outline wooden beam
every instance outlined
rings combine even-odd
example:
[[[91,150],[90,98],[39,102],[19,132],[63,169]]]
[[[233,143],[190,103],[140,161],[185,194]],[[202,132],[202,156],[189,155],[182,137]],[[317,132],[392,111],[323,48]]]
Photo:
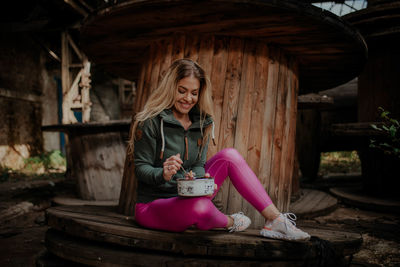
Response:
[[[67,36],[69,35],[65,32],[64,31],[61,35],[61,68],[62,88],[63,94],[64,94],[68,91],[70,86],[69,71],[69,49]]]
[[[15,99],[33,102],[41,102],[41,96],[36,95],[28,93],[22,92],[18,92],[9,90],[2,88],[0,88],[0,97],[12,98]]]
[[[71,6],[73,9],[85,17],[89,16],[88,15],[88,14],[85,10],[80,7],[72,0],[64,0],[64,2]]]
[[[78,0],[81,4],[82,5],[91,12],[95,11],[94,10],[92,7],[83,0]]]
[[[81,61],[85,60],[84,59],[82,54],[80,50],[75,43],[69,34],[67,34],[67,38],[70,46],[72,47],[74,51]]]
[[[334,104],[334,100],[332,97],[325,95],[321,95],[313,93],[312,93],[304,95],[300,95],[298,98],[298,109],[304,109],[323,108],[328,107]]]

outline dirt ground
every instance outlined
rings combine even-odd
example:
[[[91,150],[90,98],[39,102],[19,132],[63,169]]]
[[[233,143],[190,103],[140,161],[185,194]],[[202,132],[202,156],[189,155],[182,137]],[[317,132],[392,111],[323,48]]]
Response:
[[[47,227],[45,221],[45,211],[51,204],[51,198],[60,193],[73,190],[71,186],[62,181],[53,182],[47,181],[23,182],[4,182],[0,184],[0,235],[0,266],[34,266],[37,255],[45,250],[44,238]],[[351,266],[400,266],[400,220],[398,215],[367,211],[340,204],[336,210],[327,215],[318,217],[308,220],[301,220],[297,224],[310,226],[336,228],[360,233],[363,238],[363,244],[361,249],[353,258]]]

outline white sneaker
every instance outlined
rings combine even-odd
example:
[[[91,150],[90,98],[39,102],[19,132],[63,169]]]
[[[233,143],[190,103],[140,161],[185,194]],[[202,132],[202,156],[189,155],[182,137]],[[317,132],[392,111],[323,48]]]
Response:
[[[238,212],[240,213],[236,213],[229,216],[232,217],[234,221],[233,226],[232,226],[228,228],[229,232],[238,232],[246,230],[249,226],[250,226],[251,222],[250,218],[249,218],[242,213],[244,212]]]
[[[271,222],[267,222],[264,227],[260,232],[261,235],[268,238],[287,240],[296,241],[306,241],[310,239],[310,235],[307,233],[299,229],[295,226],[296,224],[294,221],[297,219],[294,213],[281,213],[276,219]]]

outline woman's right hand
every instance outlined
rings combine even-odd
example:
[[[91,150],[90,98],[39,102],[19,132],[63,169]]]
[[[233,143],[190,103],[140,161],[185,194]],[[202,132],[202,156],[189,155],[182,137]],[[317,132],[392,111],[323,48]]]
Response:
[[[164,180],[169,181],[172,179],[173,175],[175,175],[181,167],[183,163],[183,162],[180,157],[180,156],[179,152],[178,154],[172,156],[166,159],[164,163],[163,164],[163,176]]]

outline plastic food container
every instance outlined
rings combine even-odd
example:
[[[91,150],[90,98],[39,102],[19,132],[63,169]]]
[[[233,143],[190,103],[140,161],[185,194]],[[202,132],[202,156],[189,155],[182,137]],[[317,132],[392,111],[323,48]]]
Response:
[[[203,178],[188,179],[182,178],[178,178],[177,180],[178,196],[192,197],[209,195],[214,193],[214,178],[202,177]]]

